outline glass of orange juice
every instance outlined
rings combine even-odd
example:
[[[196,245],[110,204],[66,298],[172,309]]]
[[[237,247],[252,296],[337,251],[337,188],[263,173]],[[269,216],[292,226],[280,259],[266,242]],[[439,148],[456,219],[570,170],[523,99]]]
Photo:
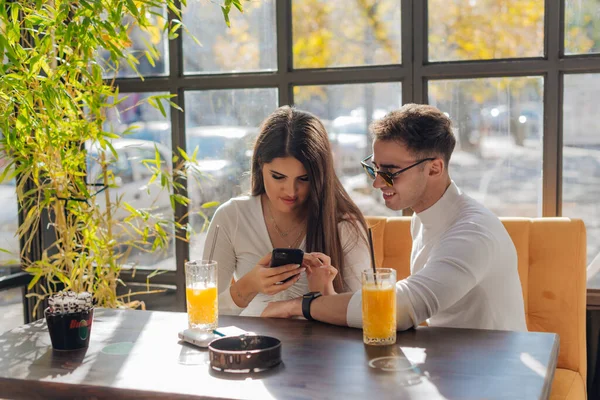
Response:
[[[362,273],[362,308],[363,330],[363,340],[366,345],[388,345],[395,344],[396,340],[396,297],[395,293],[396,273],[395,269],[385,268],[378,268],[375,273],[373,270],[364,270]]]
[[[186,282],[186,291],[187,309],[189,328],[192,329],[211,331],[217,328],[218,324],[218,302],[217,279],[217,262],[210,260],[197,260],[185,262]]]

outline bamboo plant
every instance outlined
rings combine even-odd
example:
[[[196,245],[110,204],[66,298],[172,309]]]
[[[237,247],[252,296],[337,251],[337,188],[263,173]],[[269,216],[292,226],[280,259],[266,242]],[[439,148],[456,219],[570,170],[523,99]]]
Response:
[[[0,147],[9,163],[1,179],[17,178],[16,191],[22,218],[17,234],[22,241],[21,264],[32,276],[29,296],[35,297],[39,303],[60,289],[91,292],[99,307],[133,306],[117,295],[117,287],[121,284],[120,273],[128,253],[118,249],[137,247],[151,252],[167,248],[174,232],[183,232],[182,240],[188,238],[191,229],[188,225],[146,209],[137,209],[110,194],[117,184],[111,167],[118,156],[111,142],[129,133],[117,134],[106,128],[107,112],[123,101],[114,80],[105,79],[125,64],[136,73],[140,55],[132,51],[129,35],[132,28],[155,31],[167,8],[174,17],[158,26],[172,41],[185,29],[178,4],[185,6],[186,1],[164,0],[0,0]],[[149,184],[159,185],[170,194],[171,206],[188,203],[189,199],[179,194],[194,156],[177,149],[172,160],[161,160],[158,149],[155,158],[142,161],[153,172]],[[54,231],[55,241],[44,248],[40,259],[29,259],[34,233],[40,228]],[[169,95],[149,97],[149,102],[166,116],[165,107],[177,107]],[[90,177],[87,170],[91,155],[88,151],[92,147],[99,149],[96,161],[101,167],[100,177]],[[152,66],[160,55],[151,43],[142,54]],[[240,1],[226,1],[222,6],[226,24],[232,4],[242,12]],[[118,210],[126,210],[128,217],[118,219],[114,217]],[[164,168],[165,163],[173,163],[173,168]]]

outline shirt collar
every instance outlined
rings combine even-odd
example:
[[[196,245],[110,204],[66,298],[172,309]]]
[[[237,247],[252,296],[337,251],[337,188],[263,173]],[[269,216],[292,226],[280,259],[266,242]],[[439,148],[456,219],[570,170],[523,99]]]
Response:
[[[415,214],[415,218],[417,218],[425,228],[430,228],[435,226],[440,228],[444,228],[451,223],[455,215],[453,211],[457,204],[462,192],[452,180],[445,192],[439,200],[426,210]]]

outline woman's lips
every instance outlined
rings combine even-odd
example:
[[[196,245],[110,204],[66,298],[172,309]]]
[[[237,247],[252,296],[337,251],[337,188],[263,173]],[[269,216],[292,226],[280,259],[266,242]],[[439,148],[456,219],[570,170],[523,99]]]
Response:
[[[288,205],[292,205],[296,202],[296,198],[280,198],[284,203]]]

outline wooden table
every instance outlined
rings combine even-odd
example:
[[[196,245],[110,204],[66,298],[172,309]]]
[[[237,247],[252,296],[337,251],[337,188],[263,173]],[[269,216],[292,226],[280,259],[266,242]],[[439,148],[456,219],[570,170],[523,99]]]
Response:
[[[208,365],[208,352],[179,342],[176,334],[187,325],[186,313],[156,312],[98,309],[94,318],[90,346],[86,351],[60,352],[52,350],[45,322],[40,320],[0,335],[0,398],[137,398],[203,398],[266,399],[273,398],[318,399],[360,398],[379,399],[397,398],[450,399],[548,399],[558,353],[558,338],[555,334],[529,333],[441,328],[422,328],[399,333],[396,346],[374,347],[362,345],[362,330],[332,326],[316,322],[236,317],[220,317],[220,326],[234,325],[246,330],[277,337],[282,341],[282,364],[267,372],[238,375],[212,371]],[[370,367],[369,362],[381,357],[393,357],[401,361],[411,360],[415,368],[400,371],[391,371]]]

